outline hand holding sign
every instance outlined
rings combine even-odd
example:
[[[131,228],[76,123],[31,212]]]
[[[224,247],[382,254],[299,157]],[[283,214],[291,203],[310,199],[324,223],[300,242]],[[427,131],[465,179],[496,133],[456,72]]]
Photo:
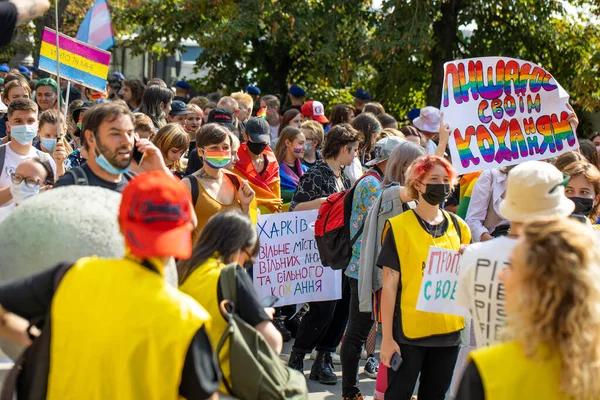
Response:
[[[455,299],[457,287],[459,280],[459,266],[460,253],[459,251],[444,249],[431,246],[423,276],[417,304],[417,310],[421,311],[432,312],[462,316],[469,316],[470,314],[468,310],[458,305]]]

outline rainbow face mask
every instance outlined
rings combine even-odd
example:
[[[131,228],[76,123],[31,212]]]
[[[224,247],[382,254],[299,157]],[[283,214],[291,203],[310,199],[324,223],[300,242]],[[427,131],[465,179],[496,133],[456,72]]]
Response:
[[[225,168],[224,167],[231,162],[231,151],[229,150],[224,151],[216,150],[203,150],[204,154],[203,158],[205,163],[212,168],[217,169]]]

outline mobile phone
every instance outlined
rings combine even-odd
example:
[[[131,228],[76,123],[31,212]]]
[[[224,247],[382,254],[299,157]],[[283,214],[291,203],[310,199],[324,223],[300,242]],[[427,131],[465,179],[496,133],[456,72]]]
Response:
[[[403,361],[403,360],[400,354],[396,353],[395,352],[393,356],[392,356],[390,364],[391,364],[391,368],[395,371],[398,371]]]
[[[278,297],[274,296],[267,296],[261,300],[261,304],[263,308],[266,308],[273,307],[279,299]]]
[[[587,223],[588,220],[586,216],[578,214],[571,214],[570,217],[571,218],[578,221],[582,223]]]
[[[144,153],[140,152],[137,147],[137,143],[138,143],[137,139],[135,140],[134,141],[134,148],[132,157],[136,162],[139,165],[143,157]]]

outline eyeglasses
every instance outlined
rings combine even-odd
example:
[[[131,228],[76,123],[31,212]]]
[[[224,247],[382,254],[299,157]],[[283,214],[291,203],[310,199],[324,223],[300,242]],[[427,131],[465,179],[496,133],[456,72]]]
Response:
[[[21,184],[21,182],[25,181],[26,186],[30,188],[34,188],[35,186],[40,185],[40,180],[36,178],[30,177],[24,177],[15,173],[11,173],[10,178],[11,176],[11,181],[15,184]]]
[[[563,181],[560,183],[554,186],[548,193],[551,194],[555,192],[558,187],[562,186],[566,188],[571,177],[568,175],[563,173]]]
[[[247,259],[246,263],[251,263],[253,266],[255,263],[255,259],[254,255],[252,255],[247,249],[243,249],[244,253],[248,256],[248,261]]]

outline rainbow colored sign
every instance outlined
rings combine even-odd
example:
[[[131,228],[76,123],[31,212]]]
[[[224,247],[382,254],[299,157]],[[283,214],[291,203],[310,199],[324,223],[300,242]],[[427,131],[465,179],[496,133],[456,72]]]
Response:
[[[444,66],[444,82],[441,107],[445,120],[452,128],[449,145],[454,166],[460,174],[513,165],[529,160],[541,160],[550,158],[579,147],[576,135],[568,120],[570,112],[567,107],[569,96],[548,71],[531,62],[502,57],[487,57],[448,62]]]
[[[111,56],[111,53],[79,41],[59,33],[60,61],[60,71],[61,77],[95,90],[106,92],[106,83]],[[46,27],[43,33],[40,51],[39,69],[56,75],[57,65],[56,32]]]

